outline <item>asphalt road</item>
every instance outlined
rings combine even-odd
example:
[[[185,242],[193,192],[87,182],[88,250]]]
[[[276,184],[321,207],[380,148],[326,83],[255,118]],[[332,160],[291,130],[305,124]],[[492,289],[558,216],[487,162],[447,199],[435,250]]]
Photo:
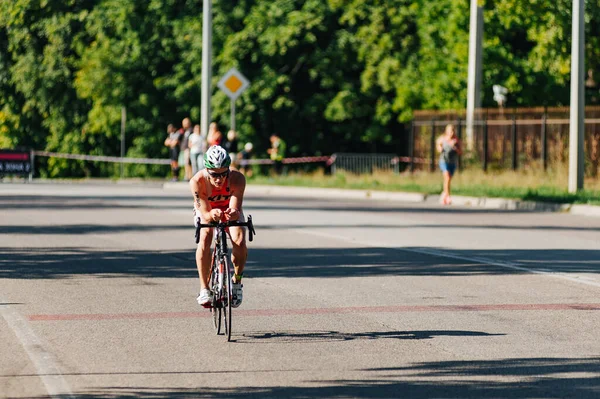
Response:
[[[255,221],[257,235],[252,243],[244,281],[244,304],[233,313],[233,343],[215,334],[208,312],[194,302],[198,291],[190,195],[185,187],[43,184],[0,184],[0,397],[13,398],[309,398],[600,398],[600,218],[564,214],[502,211],[372,200],[303,198],[277,195],[268,190],[249,187],[244,209]]]

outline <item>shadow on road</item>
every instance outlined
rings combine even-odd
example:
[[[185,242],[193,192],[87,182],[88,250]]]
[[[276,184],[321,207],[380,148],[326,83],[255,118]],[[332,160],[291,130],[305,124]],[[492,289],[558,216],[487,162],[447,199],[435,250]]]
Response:
[[[336,331],[255,331],[245,332],[241,335],[235,333],[235,342],[240,343],[288,343],[311,342],[345,341],[360,340],[387,339],[417,340],[430,339],[441,336],[475,336],[479,337],[492,336],[501,336],[506,334],[492,334],[483,332],[471,331],[443,330],[428,330],[426,331],[381,331],[348,333]]]
[[[255,264],[248,267],[247,274],[253,277],[348,277],[385,275],[394,276],[421,276],[425,275],[442,276],[526,274],[527,271],[508,268],[486,263],[424,254],[412,251],[429,250],[440,250],[451,256],[494,260],[517,263],[525,267],[540,268],[567,273],[600,273],[600,250],[567,250],[555,249],[533,250],[458,250],[430,248],[401,248],[346,248],[324,249],[315,248],[303,249],[292,248],[282,249],[252,249],[250,256]]]
[[[92,224],[40,225],[36,226],[26,225],[22,225],[0,226],[1,232],[7,234],[47,235],[82,235],[105,234],[128,233],[136,232],[141,234],[153,231],[164,232],[183,231],[192,232],[188,235],[193,236],[194,229],[192,223],[176,225],[172,224],[155,225],[145,224],[121,224],[117,225],[101,224]],[[191,238],[188,242],[193,242]]]
[[[23,209],[52,210],[69,210],[116,209],[124,208],[139,209],[171,209],[175,201],[179,202],[181,206],[191,210],[192,204],[191,200],[183,196],[165,195],[142,195],[136,196],[80,196],[76,195],[70,196],[62,196],[42,195],[38,196],[26,195],[0,195],[0,209],[6,210],[8,209],[19,210]]]
[[[198,278],[193,249],[186,253],[171,251],[137,251],[133,250],[113,251],[102,250],[91,248],[70,247],[60,248],[0,248],[0,278],[17,279],[29,279],[72,278],[80,276],[95,276],[99,278],[124,277],[194,278]]]
[[[384,276],[458,276],[527,274],[527,271],[486,263],[486,259],[502,262],[511,262],[527,268],[565,273],[600,273],[600,250],[570,250],[555,249],[533,250],[454,250],[443,248],[366,248],[251,248],[245,274],[247,278],[297,277],[334,278]],[[103,250],[92,248],[67,247],[63,248],[22,248],[0,247],[0,278],[26,279],[35,278],[68,278],[80,275],[94,275],[98,277],[133,277],[192,278],[197,277],[194,248],[184,251]],[[451,257],[436,256],[418,252],[419,250],[442,250]],[[460,257],[477,259],[481,261],[459,259]]]
[[[153,225],[147,224],[94,224],[34,225],[18,225],[0,226],[2,234],[54,235],[81,235],[127,233],[142,233],[152,231],[164,232],[171,231],[191,231],[194,227],[190,224],[157,224]],[[255,224],[256,231],[267,230],[313,229],[359,228],[364,229],[401,229],[407,231],[414,229],[431,229],[435,231],[462,229],[518,230],[565,231],[600,232],[600,228],[581,226],[535,226],[479,225],[435,224],[405,224],[401,225],[391,224],[332,224],[288,224],[282,225],[271,225],[267,226]]]
[[[317,398],[361,398],[368,399],[401,398],[452,398],[485,399],[511,398],[520,399],[543,398],[570,398],[587,399],[598,398],[600,393],[600,358],[529,358],[476,361],[460,361],[417,363],[395,368],[368,369],[370,376],[361,380],[309,380],[286,386],[238,386],[234,388],[220,388],[219,373],[214,374],[215,383],[197,388],[166,388],[109,386],[105,388],[76,392],[76,397],[82,399],[161,399],[212,398],[219,397],[235,399],[248,398],[287,398],[294,399]],[[197,371],[198,376],[212,371]],[[173,375],[190,374],[174,372]],[[38,396],[27,399],[43,399]],[[237,372],[232,370],[221,373]],[[248,373],[253,371],[238,371]],[[276,373],[281,370],[272,370]]]

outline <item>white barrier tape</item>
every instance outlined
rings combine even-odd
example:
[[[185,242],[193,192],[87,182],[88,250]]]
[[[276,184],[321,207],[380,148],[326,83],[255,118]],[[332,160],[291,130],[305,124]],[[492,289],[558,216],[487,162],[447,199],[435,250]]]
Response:
[[[171,161],[167,159],[135,158],[125,158],[110,156],[97,156],[77,154],[69,154],[44,151],[33,151],[34,156],[43,156],[59,158],[93,161],[100,161],[120,163],[149,164],[169,165]],[[328,167],[336,161],[336,154],[329,156],[298,157],[292,158],[284,158],[282,161],[283,164],[295,164],[302,163],[325,162]],[[260,164],[266,165],[275,163],[270,159],[251,159],[247,160],[240,160],[239,163],[242,166]],[[411,162],[411,157],[393,157],[390,164],[395,164],[400,162],[407,163]],[[421,158],[414,158],[413,163],[429,163],[429,160]]]
[[[391,161],[392,164],[403,163],[410,163],[412,158],[408,157],[393,157]],[[416,158],[416,157],[411,161],[414,163],[421,163],[425,164],[430,163],[430,160],[423,158]]]
[[[170,165],[171,160],[167,159],[161,159],[139,158],[125,158],[109,156],[96,156],[76,154],[71,154],[57,153],[45,151],[33,151],[34,156],[43,156],[59,158],[94,161],[100,161],[122,163],[150,164]]]
[[[273,163],[273,161],[269,159],[251,159],[247,160],[241,160],[237,163],[242,166],[261,164],[264,165]]]
[[[285,164],[304,163],[321,162],[325,162],[329,165],[331,164],[330,160],[336,158],[333,156],[317,156],[313,157],[307,157],[285,158],[281,162]],[[255,164],[272,164],[275,162],[270,159],[250,159],[248,160],[243,160],[239,161],[239,165],[243,166]]]
[[[332,158],[329,156],[320,156],[316,157],[304,157],[290,158],[286,158],[282,160],[282,163],[287,164],[299,163],[320,162],[328,162]]]
[[[282,161],[283,164],[307,163],[316,162],[325,162],[327,166],[333,165],[338,157],[334,154],[330,156],[299,157],[293,158],[284,158]],[[273,164],[273,161],[269,159],[251,159],[249,160],[243,160],[239,161],[239,165],[243,166],[255,164]],[[390,160],[390,164],[407,163],[411,163],[411,157],[394,157]],[[428,159],[420,158],[414,158],[413,162],[426,164],[430,162]]]

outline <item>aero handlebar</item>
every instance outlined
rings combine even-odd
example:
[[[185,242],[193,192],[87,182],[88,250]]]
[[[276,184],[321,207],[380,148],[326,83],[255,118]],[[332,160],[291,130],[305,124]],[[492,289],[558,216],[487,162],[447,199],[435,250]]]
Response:
[[[200,224],[196,227],[195,238],[195,242],[198,243],[200,236],[200,228],[215,228],[238,227],[247,227],[249,234],[249,241],[253,242],[253,236],[256,234],[253,225],[252,220],[252,216],[248,215],[246,222],[233,221],[221,222],[215,222],[207,224]]]

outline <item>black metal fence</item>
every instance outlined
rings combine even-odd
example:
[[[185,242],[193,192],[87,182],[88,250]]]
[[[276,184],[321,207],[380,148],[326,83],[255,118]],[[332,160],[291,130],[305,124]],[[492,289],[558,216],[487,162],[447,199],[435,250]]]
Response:
[[[473,131],[473,141],[471,149],[465,152],[459,161],[461,168],[479,167],[485,170],[549,169],[568,163],[569,141],[569,107],[556,108],[500,109],[483,109],[476,113]],[[466,151],[465,132],[465,111],[416,111],[410,131],[409,158],[414,159],[428,158],[428,163],[411,162],[409,168],[414,171],[427,168],[432,171],[436,170],[438,155],[435,148],[435,141],[443,132],[446,124],[454,124],[458,135],[463,140],[463,146]],[[597,177],[600,172],[600,107],[586,107],[585,114],[584,154],[585,158],[585,172],[587,177]]]

